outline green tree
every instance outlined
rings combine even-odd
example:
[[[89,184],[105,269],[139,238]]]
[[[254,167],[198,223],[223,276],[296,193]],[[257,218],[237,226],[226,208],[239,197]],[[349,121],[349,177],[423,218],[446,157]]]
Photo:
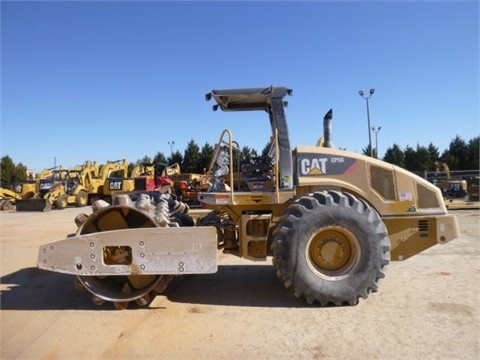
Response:
[[[16,164],[14,169],[12,178],[12,182],[23,182],[27,181],[28,177],[27,171],[27,167],[21,163],[17,163],[19,164]]]
[[[269,154],[271,145],[270,143],[271,142],[267,143],[263,149],[262,149],[260,157],[260,161],[265,164],[270,164],[274,161]],[[253,158],[255,158],[252,153],[251,158],[255,159]],[[270,154],[274,156],[276,155],[272,154]],[[258,158],[258,154],[256,157]]]
[[[405,159],[405,169],[406,169],[413,172],[416,171],[422,171],[424,170],[421,165],[419,161],[417,161],[417,155],[415,149],[408,145],[407,146],[404,151]]]
[[[197,173],[202,172],[202,165],[200,162],[200,151],[199,147],[192,138],[188,144],[187,143],[187,148],[184,153],[183,168],[182,172],[191,173]]]
[[[367,145],[366,147],[362,149],[362,154],[368,156],[370,156],[370,145]],[[376,150],[372,149],[372,153],[375,157],[375,151]]]
[[[479,158],[480,156],[479,151],[480,137],[477,136],[469,141],[467,145],[467,165],[468,169],[478,169],[480,168],[479,163]]]
[[[152,158],[147,155],[145,155],[142,159],[138,159],[136,162],[137,165],[141,165],[145,163],[152,163]]]
[[[173,164],[177,163],[181,165],[180,166],[183,173],[184,172],[182,167],[183,165],[183,156],[178,149],[174,152],[173,152],[171,156],[167,159],[168,164]]]
[[[246,164],[251,162],[253,158],[258,156],[255,151],[255,156],[253,153],[254,150],[251,148],[247,146],[245,146],[241,149],[240,154],[240,163],[241,165]]]
[[[417,169],[410,171],[423,171],[428,170],[432,167],[435,160],[431,160],[430,157],[430,153],[427,148],[418,144],[417,143],[416,154],[416,163]]]
[[[157,152],[153,159],[153,162],[157,164],[168,164],[168,162],[168,161],[165,155],[161,152]],[[169,164],[169,165],[173,165],[171,164]]]
[[[214,154],[214,148],[209,143],[205,143],[202,148],[200,154],[200,158],[199,162],[201,169],[201,173],[203,173],[209,170],[209,168],[212,158]]]
[[[450,143],[449,148],[442,153],[442,160],[449,166],[450,170],[467,170],[467,158],[468,154],[467,149],[467,145],[465,141],[457,135]]]
[[[429,154],[429,160],[427,168],[427,170],[432,171],[436,170],[435,169],[435,162],[438,161],[439,157],[439,152],[438,147],[436,147],[432,144],[434,143],[430,143],[427,149],[427,150]]]
[[[391,164],[396,165],[400,167],[405,167],[405,156],[403,151],[395,142],[392,147],[387,149],[387,150],[383,159],[385,161]]]
[[[14,176],[15,170],[15,165],[12,159],[7,155],[1,158],[0,171],[0,186],[1,186],[5,187],[6,185],[11,183]]]

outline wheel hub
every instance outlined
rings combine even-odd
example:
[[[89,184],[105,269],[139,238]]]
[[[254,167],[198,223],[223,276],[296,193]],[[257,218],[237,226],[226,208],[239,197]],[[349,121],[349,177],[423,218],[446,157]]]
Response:
[[[358,241],[354,235],[343,227],[335,226],[322,229],[311,237],[307,246],[307,254],[308,265],[317,273],[323,277],[339,277],[346,276],[354,267],[360,256],[360,249]]]

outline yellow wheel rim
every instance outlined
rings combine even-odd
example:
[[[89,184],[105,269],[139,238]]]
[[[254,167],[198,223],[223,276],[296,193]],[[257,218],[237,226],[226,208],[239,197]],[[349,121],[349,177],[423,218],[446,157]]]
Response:
[[[307,244],[306,251],[307,262],[310,268],[321,277],[326,278],[336,279],[347,276],[354,269],[360,258],[361,249],[358,240],[355,235],[343,227],[337,226],[329,226],[315,233],[309,240]]]

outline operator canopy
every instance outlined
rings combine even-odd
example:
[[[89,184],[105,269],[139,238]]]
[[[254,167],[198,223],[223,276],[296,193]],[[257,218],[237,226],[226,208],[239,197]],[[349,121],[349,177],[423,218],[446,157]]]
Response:
[[[230,89],[228,90],[213,90],[205,96],[207,101],[211,100],[212,96],[218,104],[213,106],[213,110],[217,110],[219,106],[224,111],[260,110],[269,111],[269,105],[271,105],[271,98],[277,98],[282,99],[287,95],[292,95],[293,91],[284,87],[277,87],[272,86],[264,88]],[[285,101],[283,105],[287,105]]]
[[[214,111],[220,107],[222,111],[236,111],[259,110],[266,111],[269,115],[272,139],[278,138],[278,142],[280,187],[284,189],[293,189],[293,171],[290,142],[284,108],[288,103],[282,99],[288,95],[292,95],[293,90],[282,86],[271,86],[269,87],[220,90],[213,90],[205,96],[206,100],[210,101],[213,97],[218,104],[213,106]]]

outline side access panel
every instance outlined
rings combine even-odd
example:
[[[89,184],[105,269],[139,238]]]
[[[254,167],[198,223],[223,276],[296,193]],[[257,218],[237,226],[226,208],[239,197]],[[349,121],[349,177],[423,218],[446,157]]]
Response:
[[[38,262],[38,267],[45,270],[82,276],[137,275],[171,274],[173,275],[209,273],[217,273],[217,233],[214,227],[183,227],[161,228],[155,227],[107,231],[72,237],[45,245],[39,249]]]

